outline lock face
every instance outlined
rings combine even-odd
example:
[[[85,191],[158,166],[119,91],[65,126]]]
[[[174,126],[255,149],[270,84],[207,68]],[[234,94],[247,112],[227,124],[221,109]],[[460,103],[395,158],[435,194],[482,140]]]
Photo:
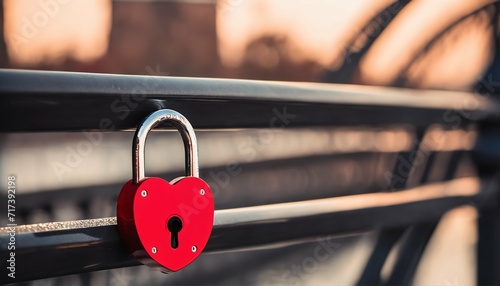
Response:
[[[121,237],[125,238],[124,243],[128,250],[132,252],[134,256],[144,264],[156,268],[164,272],[177,271],[183,268],[192,262],[199,256],[206,245],[210,236],[213,224],[214,204],[211,190],[203,180],[195,177],[185,177],[172,184],[160,178],[147,178],[138,184],[133,184],[131,180],[124,186],[118,200],[118,223]]]
[[[214,212],[214,203],[212,193],[207,183],[199,178],[197,144],[194,130],[186,118],[179,113],[172,110],[164,109],[152,113],[139,125],[134,136],[132,152],[133,178],[125,184],[120,193],[117,204],[117,219],[119,232],[125,247],[142,263],[165,272],[178,271],[192,262],[199,256],[207,244],[213,226]],[[150,130],[163,121],[168,122],[179,130],[182,137],[186,154],[186,177],[174,180],[170,183],[160,178],[144,178],[144,157],[146,138]]]

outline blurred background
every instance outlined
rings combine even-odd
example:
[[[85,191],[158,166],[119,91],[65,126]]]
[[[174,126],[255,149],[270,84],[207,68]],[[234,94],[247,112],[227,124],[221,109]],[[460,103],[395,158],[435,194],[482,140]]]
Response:
[[[416,1],[366,0],[341,1],[329,0],[252,0],[64,0],[3,0],[3,23],[0,47],[0,67],[147,75],[153,73],[176,76],[215,77],[299,81],[320,81],[420,88],[429,88],[471,90],[495,60],[498,21],[494,1],[448,0],[439,1],[425,0]]]
[[[498,4],[491,0],[419,0],[415,1],[365,0],[338,1],[328,0],[3,0],[0,10],[0,68],[166,76],[208,77],[317,82],[463,91],[479,94],[497,94],[500,84],[498,49]],[[392,171],[400,155],[409,152],[418,135],[410,126],[390,126],[384,130],[361,126],[354,129],[330,128],[275,131],[263,138],[261,130],[215,131],[199,132],[201,175],[222,194],[216,200],[217,209],[382,191],[391,187],[383,174]],[[114,216],[116,198],[123,182],[130,178],[130,151],[131,133],[77,133],[48,134],[24,133],[0,135],[0,171],[2,175],[16,174],[19,184],[19,222],[32,223]],[[280,248],[205,255],[183,271],[165,276],[143,266],[35,281],[32,285],[46,285],[229,284],[351,285],[356,283],[377,240],[377,232],[348,237],[332,239],[337,246],[325,262],[306,263],[319,242],[300,243]],[[439,224],[416,275],[414,284],[439,285],[471,285],[475,283],[476,212],[471,206],[449,212]],[[475,129],[448,131],[436,127],[426,133],[443,132],[443,142],[429,142],[426,148],[439,152],[427,182],[447,179],[444,171],[449,164],[459,165],[452,177],[475,176],[475,171],[466,155],[456,156],[457,152],[471,149],[475,139]],[[163,132],[151,135],[148,142],[147,173],[170,179],[182,174],[183,158],[181,141],[176,133]],[[240,163],[241,174],[222,184],[217,176],[229,163]],[[417,185],[423,176],[424,165],[411,171],[407,186]],[[391,266],[390,258],[384,267],[387,276]],[[65,164],[71,168],[61,173],[60,164]]]

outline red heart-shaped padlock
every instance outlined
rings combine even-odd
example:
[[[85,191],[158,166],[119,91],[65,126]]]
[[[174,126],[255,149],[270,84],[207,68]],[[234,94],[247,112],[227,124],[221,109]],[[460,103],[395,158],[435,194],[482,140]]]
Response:
[[[213,226],[214,210],[214,205],[212,193],[209,187],[203,180],[199,178],[197,141],[194,130],[188,120],[181,114],[172,110],[164,109],[153,112],[140,123],[133,137],[132,156],[133,178],[124,185],[119,196],[117,206],[117,218],[120,235],[127,249],[131,251],[136,258],[146,265],[157,268],[165,272],[177,271],[186,266],[197,258],[207,244]],[[186,176],[170,183],[160,178],[145,178],[144,171],[144,160],[146,139],[148,134],[155,126],[164,121],[168,122],[179,130],[183,140],[186,154]]]
[[[131,180],[124,185],[118,199],[117,210],[117,217],[120,234],[128,250],[139,260],[146,265],[157,268],[164,272],[177,271],[194,261],[200,254],[206,245],[210,236],[213,224],[214,212],[214,205],[212,193],[209,187],[202,179],[195,177],[185,177],[172,184],[160,178],[153,177],[142,180],[136,185]]]

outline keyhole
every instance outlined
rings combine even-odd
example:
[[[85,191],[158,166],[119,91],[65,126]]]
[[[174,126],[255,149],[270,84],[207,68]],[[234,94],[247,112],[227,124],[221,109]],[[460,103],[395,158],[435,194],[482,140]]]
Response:
[[[171,247],[175,249],[179,246],[178,233],[181,231],[182,227],[182,222],[180,218],[176,216],[174,216],[168,220],[167,227],[168,229],[171,233]]]

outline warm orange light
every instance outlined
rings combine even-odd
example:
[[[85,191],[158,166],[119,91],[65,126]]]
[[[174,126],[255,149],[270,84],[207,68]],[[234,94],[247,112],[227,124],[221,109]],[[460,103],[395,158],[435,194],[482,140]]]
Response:
[[[336,70],[344,64],[354,64],[356,69],[350,80],[355,83],[374,85],[392,85],[402,78],[406,86],[419,88],[433,88],[469,90],[493,57],[494,40],[491,22],[491,11],[484,10],[464,20],[466,16],[494,2],[493,0],[446,0],[438,1],[430,0],[412,1],[404,7],[400,4],[387,9],[394,0],[360,0],[346,1],[324,0],[217,0],[217,32],[219,53],[223,63],[227,66],[237,67],[245,60],[253,61],[266,68],[272,68],[278,64],[281,58],[291,59],[298,63],[310,61],[332,70]],[[278,39],[280,46],[275,49],[260,49],[255,54],[247,54],[247,48],[254,42],[265,37]],[[383,29],[381,33],[363,56],[360,63],[349,63],[351,52],[355,52],[365,45],[374,29]],[[372,18],[381,12],[378,19]],[[388,21],[396,14],[393,21]]]
[[[251,42],[265,36],[275,36],[286,40],[288,51],[287,55],[297,61],[311,60],[329,68],[334,63],[341,64],[345,55],[346,49],[352,39],[363,27],[369,19],[392,2],[392,0],[358,0],[344,1],[322,0],[230,0],[217,0],[217,30],[219,53],[224,64],[230,66],[238,66],[242,61],[245,55],[245,49]]]
[[[107,50],[109,33],[111,28],[111,0],[4,0],[4,6],[5,20],[4,33],[10,61],[16,64],[25,65],[33,65],[43,63],[52,63],[69,58],[81,61],[88,61],[102,56]]]
[[[377,85],[391,85],[410,65],[415,57],[438,35],[457,20],[468,15],[473,11],[494,1],[488,0],[444,0],[440,1],[428,0],[410,2],[406,7],[383,32],[365,56],[360,65],[359,82]],[[459,88],[464,88],[474,82],[488,61],[489,55],[485,53],[492,44],[489,31],[480,25],[474,25],[469,25],[464,28],[465,33],[456,33],[447,51],[445,47],[441,46],[434,52],[431,61],[426,61],[427,65],[420,66],[420,78],[415,74],[409,75],[420,82],[413,85],[422,87]],[[415,68],[411,72],[416,73]],[[433,71],[432,75],[428,71]]]

